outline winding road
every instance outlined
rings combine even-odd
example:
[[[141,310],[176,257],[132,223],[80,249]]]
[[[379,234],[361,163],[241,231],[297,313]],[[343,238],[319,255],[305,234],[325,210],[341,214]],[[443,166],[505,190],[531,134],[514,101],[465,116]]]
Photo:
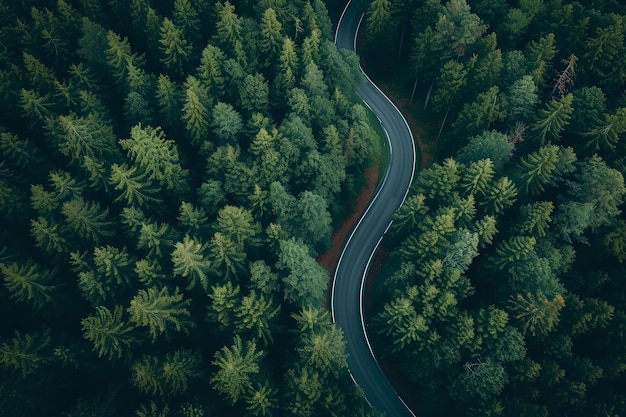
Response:
[[[377,116],[387,136],[389,158],[387,170],[368,206],[346,241],[336,268],[332,287],[331,306],[333,320],[342,328],[347,342],[349,370],[356,384],[360,386],[370,404],[375,408],[386,413],[386,417],[416,417],[397,394],[382,371],[375,357],[366,332],[363,314],[363,296],[366,277],[372,260],[384,235],[391,224],[392,216],[405,199],[415,171],[416,156],[413,138],[407,122],[396,107],[366,75],[367,80],[358,88],[358,94]],[[370,0],[350,0],[339,21],[334,41],[339,48],[355,50],[358,30]]]

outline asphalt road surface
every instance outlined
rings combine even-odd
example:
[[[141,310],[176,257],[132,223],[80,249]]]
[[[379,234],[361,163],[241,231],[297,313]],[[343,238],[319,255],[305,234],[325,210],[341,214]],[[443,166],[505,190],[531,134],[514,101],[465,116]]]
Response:
[[[361,388],[370,404],[377,409],[386,413],[386,417],[409,417],[414,415],[397,394],[382,371],[374,355],[366,333],[363,317],[363,292],[368,269],[381,241],[391,222],[392,216],[405,199],[414,174],[416,157],[413,138],[407,123],[399,111],[387,97],[368,79],[358,90],[358,94],[377,116],[387,136],[388,141],[389,161],[386,173],[369,205],[346,241],[336,269],[333,282],[331,304],[333,320],[343,329],[347,343],[348,364],[352,377]],[[357,33],[369,0],[352,0],[347,5],[338,24],[335,41],[338,47],[355,50]]]

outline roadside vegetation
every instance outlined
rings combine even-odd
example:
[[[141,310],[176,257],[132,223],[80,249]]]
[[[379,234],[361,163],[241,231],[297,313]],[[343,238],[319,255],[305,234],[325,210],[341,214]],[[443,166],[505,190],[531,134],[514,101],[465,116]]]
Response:
[[[354,90],[360,79],[355,56],[333,46],[331,22],[323,1],[92,0],[1,0],[0,5],[0,349],[0,409],[5,417],[43,415],[73,416],[204,417],[223,415],[244,416],[376,416],[348,375],[342,330],[332,324],[324,303],[330,275],[314,259],[329,247],[332,232],[363,185],[363,174],[380,156],[380,140]]]
[[[618,1],[448,1],[372,0],[365,21],[363,55],[373,73],[419,112],[415,116],[430,123],[425,138],[434,161],[416,177],[407,201],[398,212],[384,244],[388,256],[374,282],[372,323],[382,355],[408,384],[400,388],[418,416],[612,416],[626,414],[625,298],[626,222],[623,212],[626,145],[626,82],[625,7]],[[382,66],[375,63],[396,63],[393,75]]]

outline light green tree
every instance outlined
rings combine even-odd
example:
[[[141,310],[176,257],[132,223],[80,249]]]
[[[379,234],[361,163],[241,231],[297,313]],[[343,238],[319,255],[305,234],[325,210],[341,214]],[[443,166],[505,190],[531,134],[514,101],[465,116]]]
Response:
[[[330,325],[317,332],[304,333],[301,338],[297,351],[301,358],[302,362],[323,375],[330,374],[336,376],[347,369],[347,356],[345,352],[345,342],[342,331],[337,325]]]
[[[103,306],[97,306],[95,312],[81,320],[81,328],[83,333],[83,337],[91,342],[93,346],[92,350],[98,353],[99,357],[105,356],[112,360],[116,360],[129,353],[129,350],[133,342],[137,340],[135,335],[133,335],[133,327],[123,320],[123,306],[116,305],[112,311]]]
[[[248,334],[261,342],[265,345],[273,341],[272,332],[276,324],[277,318],[281,308],[280,305],[276,305],[273,298],[270,296],[259,294],[253,289],[249,294],[243,297],[240,302],[235,308],[234,314],[235,318],[234,320],[235,328],[243,335]]]
[[[184,194],[188,188],[187,180],[188,178],[188,171],[182,168],[177,147],[174,141],[166,139],[165,134],[159,126],[155,128],[148,126],[144,127],[140,124],[135,126],[131,130],[131,137],[127,139],[121,139],[119,142],[123,149],[127,151],[128,155],[136,164],[138,168],[147,173],[148,179],[153,180],[162,185],[168,190],[178,193]]]
[[[0,263],[0,271],[3,275],[4,287],[10,292],[10,297],[29,306],[32,310],[37,312],[49,310],[52,306],[55,300],[55,291],[56,287],[53,283],[54,271],[43,269],[31,260],[28,260],[25,264],[11,263],[12,264]]]
[[[160,204],[162,201],[158,196],[159,188],[154,186],[151,181],[147,180],[147,172],[141,172],[134,166],[129,166],[125,164],[119,165],[115,162],[111,167],[111,174],[109,180],[109,184],[122,193],[113,201],[125,201],[126,205],[147,206],[149,207]]]
[[[558,141],[560,137],[561,132],[565,129],[574,110],[572,106],[573,98],[573,94],[570,93],[557,100],[553,98],[547,105],[546,108],[540,110],[535,121],[531,126],[532,132],[536,141],[542,146],[553,141]]]
[[[102,237],[111,236],[113,232],[110,221],[108,219],[108,209],[102,209],[98,203],[87,201],[82,198],[78,197],[63,203],[62,212],[65,218],[67,228],[82,238],[89,241],[97,243]]]
[[[556,326],[559,320],[559,312],[565,305],[565,300],[559,293],[550,300],[540,291],[536,294],[528,293],[526,295],[518,294],[510,299],[509,302],[515,318],[520,321],[524,332],[529,332],[533,335],[546,335]]]
[[[235,404],[248,390],[252,389],[254,381],[260,370],[259,362],[262,356],[263,352],[257,350],[256,342],[254,339],[248,340],[244,343],[239,335],[235,335],[232,346],[225,346],[220,350],[215,353],[212,364],[216,366],[217,370],[210,379],[213,388],[227,397],[231,404]]]
[[[154,342],[160,334],[170,334],[174,331],[187,333],[189,328],[195,325],[189,318],[190,314],[188,307],[191,300],[183,300],[183,293],[182,295],[176,287],[173,293],[166,287],[159,288],[155,287],[151,287],[146,290],[140,289],[135,297],[130,301],[130,305],[128,309],[130,316],[130,321],[136,325],[148,328],[150,336]]]
[[[209,282],[208,272],[210,271],[210,262],[206,255],[207,245],[195,240],[186,235],[182,242],[178,242],[174,245],[174,249],[171,255],[173,266],[173,272],[189,280],[188,289],[200,286],[208,292]]]
[[[241,302],[240,291],[240,287],[233,285],[231,281],[227,281],[226,283],[212,286],[208,295],[212,303],[208,306],[207,313],[207,318],[211,321],[217,323],[224,328],[231,326],[234,322],[235,318],[235,308]]]
[[[271,417],[279,406],[277,390],[270,385],[269,380],[262,384],[255,384],[253,387],[245,397],[247,405],[246,409],[248,413],[245,415],[256,416],[264,416]]]

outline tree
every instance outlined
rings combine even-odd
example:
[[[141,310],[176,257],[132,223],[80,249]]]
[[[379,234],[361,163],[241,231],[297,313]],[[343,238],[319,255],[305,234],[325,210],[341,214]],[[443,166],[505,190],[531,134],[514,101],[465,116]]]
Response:
[[[550,142],[558,140],[561,133],[567,125],[573,111],[572,103],[573,99],[571,92],[557,100],[552,98],[546,108],[539,110],[536,121],[530,126],[534,135],[534,139],[542,146]]]
[[[153,128],[149,126],[143,127],[140,123],[131,129],[131,137],[128,139],[121,139],[119,142],[123,149],[126,150],[129,156],[143,172],[147,173],[148,179],[157,181],[157,183],[161,184],[168,190],[180,194],[184,194],[188,187],[187,181],[188,177],[188,171],[181,166],[177,147],[174,141],[166,139],[165,135],[160,127]]]
[[[555,35],[550,33],[541,37],[537,42],[532,41],[527,45],[525,53],[531,70],[530,74],[535,84],[540,89],[544,87],[546,83],[546,77],[551,68],[551,63],[557,52],[555,45]]]
[[[490,267],[495,270],[502,271],[506,270],[512,263],[525,261],[535,254],[536,237],[520,236],[515,236],[496,245],[495,253],[490,260]]]
[[[407,197],[402,206],[398,209],[394,215],[392,226],[393,231],[401,236],[407,236],[415,230],[423,220],[423,216],[428,213],[428,207],[425,203],[425,196],[422,194],[415,194]]]
[[[519,294],[509,300],[510,305],[516,319],[520,320],[524,332],[530,332],[533,336],[540,335],[547,335],[555,327],[559,320],[559,312],[565,305],[564,298],[558,294],[550,301],[540,290],[537,294],[528,293],[524,296]]]
[[[140,289],[137,294],[130,302],[130,307],[127,309],[130,315],[130,321],[134,323],[138,326],[148,327],[149,333],[154,343],[159,335],[164,333],[169,336],[173,330],[187,333],[189,327],[193,327],[194,323],[189,319],[190,313],[187,308],[190,304],[190,300],[183,300],[183,294],[179,293],[179,289],[177,287],[172,294],[167,287],[158,288],[156,287],[151,287],[146,290]]]
[[[515,146],[507,140],[507,136],[502,133],[495,131],[486,131],[481,134],[470,138],[468,144],[463,147],[459,150],[455,159],[460,163],[467,164],[489,158],[492,162],[494,172],[500,172],[505,165],[509,162]]]
[[[608,64],[608,62],[613,62],[624,54],[624,26],[623,17],[614,13],[606,15],[605,22],[610,24],[603,27],[597,27],[594,34],[588,37],[586,41],[582,58],[586,64],[581,66],[581,72],[591,79],[595,80],[599,80],[601,86],[607,91],[611,91],[612,87],[621,86],[626,78],[626,74],[622,68],[618,68]]]
[[[586,146],[591,150],[596,151],[607,149],[611,150],[615,149],[620,139],[620,135],[623,135],[626,131],[626,107],[618,108],[613,114],[604,114],[601,120],[598,120],[596,127],[584,134],[590,139]]]
[[[151,258],[162,258],[169,250],[173,244],[173,240],[172,231],[168,223],[159,224],[152,222],[142,221],[138,228],[138,238],[137,249],[147,249],[148,251],[147,256]]]
[[[235,328],[242,334],[248,334],[260,341],[265,345],[273,341],[272,332],[274,326],[278,315],[280,311],[280,305],[275,305],[272,297],[261,294],[257,294],[253,289],[249,294],[243,297],[240,302],[235,308],[234,314],[235,318],[234,320]]]
[[[239,335],[235,335],[232,346],[225,346],[220,350],[215,353],[212,364],[217,367],[217,371],[213,375],[210,380],[213,388],[228,398],[233,405],[249,390],[252,389],[255,376],[260,371],[259,360],[261,359],[263,352],[257,351],[256,342],[254,339],[249,340],[244,344]]]
[[[207,106],[207,95],[198,81],[195,77],[189,76],[186,83],[185,98],[181,117],[185,124],[186,131],[192,144],[199,146],[209,140],[210,118],[210,112]]]
[[[531,76],[527,75],[514,82],[509,88],[507,96],[509,116],[508,114],[509,120],[517,120],[528,121],[534,113],[535,107],[539,100],[538,99],[537,88]]]
[[[222,97],[225,80],[222,70],[222,64],[225,59],[225,55],[223,51],[216,46],[209,44],[208,43],[201,53],[200,65],[197,70],[198,77],[207,88],[207,92],[214,96]]]
[[[330,374],[336,376],[347,369],[347,356],[345,352],[345,342],[342,331],[337,325],[331,325],[318,332],[305,333],[302,337],[298,348],[297,349],[302,361],[321,375],[326,375]]]
[[[135,205],[140,207],[145,206],[155,206],[162,202],[156,195],[159,191],[159,188],[154,186],[151,181],[146,180],[147,172],[138,172],[137,168],[133,166],[130,167],[125,164],[119,165],[115,163],[111,167],[111,174],[109,180],[110,185],[116,190],[121,191],[121,194],[114,200],[116,202],[125,200],[126,205]]]
[[[209,260],[212,265],[212,270],[219,276],[229,279],[233,279],[239,276],[243,271],[246,265],[247,255],[243,249],[242,245],[234,241],[232,237],[220,232],[216,232],[213,236],[209,244]]]
[[[388,52],[383,52],[385,57],[389,57],[389,52],[392,48],[390,34],[394,32],[390,31],[390,26],[393,27],[391,11],[391,2],[388,0],[374,0],[369,5],[367,11],[365,24],[367,29],[366,34],[368,41],[374,44],[374,48],[379,51],[386,51]]]
[[[486,214],[493,216],[500,214],[506,209],[512,206],[517,199],[518,193],[516,186],[508,177],[501,177],[493,183],[489,189],[486,192],[483,199],[478,202],[479,206],[483,207]]]
[[[181,115],[181,109],[183,105],[183,98],[178,85],[175,81],[171,80],[169,76],[164,74],[160,74],[157,80],[155,96],[157,104],[158,116],[165,130],[176,132],[180,123]]]
[[[605,162],[599,157],[595,155],[580,164],[573,180],[567,182],[568,187],[562,204],[558,207],[554,219],[555,226],[566,239],[573,237],[580,237],[588,227],[594,231],[600,227],[611,223],[622,212],[619,208],[623,202],[623,198],[626,193],[623,175],[618,171],[607,166]]]
[[[297,305],[304,305],[311,304],[315,306],[323,303],[325,290],[329,279],[327,271],[317,263],[313,257],[309,254],[309,250],[303,243],[299,242],[293,238],[288,240],[281,240],[279,244],[279,259],[277,263],[278,267],[286,272],[287,275],[283,278],[285,300],[289,301]]]
[[[466,168],[465,172],[460,181],[460,185],[467,195],[482,194],[484,195],[490,185],[494,174],[493,165],[492,161],[489,159],[483,159],[472,163]]]
[[[95,243],[99,242],[100,238],[113,235],[113,231],[110,228],[111,224],[108,218],[108,209],[102,209],[98,203],[85,201],[82,197],[77,197],[62,204],[62,212],[65,218],[67,227],[81,238]]]
[[[254,416],[272,416],[274,411],[278,408],[277,392],[267,380],[264,384],[257,384],[250,390],[250,394],[246,395],[246,399],[248,414]]]
[[[193,239],[186,235],[182,242],[177,242],[172,253],[171,257],[173,265],[173,272],[189,280],[188,289],[200,286],[206,291],[208,291],[209,283],[209,278],[207,274],[210,270],[210,262],[206,255],[207,245]]]
[[[235,307],[240,303],[241,297],[239,296],[240,290],[239,286],[234,286],[231,281],[228,281],[224,284],[212,286],[208,295],[211,300],[211,303],[207,311],[207,317],[210,321],[218,323],[223,328],[229,327],[233,324],[235,316]]]
[[[81,320],[81,326],[84,338],[90,341],[93,345],[93,351],[97,352],[99,357],[106,356],[111,360],[120,359],[125,353],[126,355],[132,344],[136,339],[132,333],[134,328],[122,320],[123,310],[122,306],[116,305],[112,312],[104,306],[97,306],[95,313],[88,316]]]
[[[128,67],[132,65],[137,68],[142,68],[144,65],[144,56],[132,52],[130,43],[126,37],[123,38],[118,34],[111,30],[109,30],[106,37],[108,47],[105,51],[106,63],[111,69],[114,80],[123,86],[128,74]]]
[[[435,26],[434,40],[441,54],[441,59],[446,59],[464,56],[466,48],[471,45],[485,32],[487,28],[476,14],[472,13],[470,7],[465,0],[450,0],[446,4]]]
[[[391,348],[391,352],[399,352],[405,349],[409,345],[418,344],[424,341],[428,338],[429,325],[426,319],[422,314],[418,314],[411,300],[412,297],[417,296],[417,287],[408,288],[406,296],[402,295],[387,303],[379,314],[376,319],[376,323],[380,333],[391,336],[393,344]],[[419,351],[419,345],[412,348]]]
[[[85,157],[89,157],[96,160],[111,158],[115,153],[115,136],[111,127],[102,120],[99,115],[92,113],[84,117],[71,113],[69,114],[47,119],[47,124],[46,128],[57,144],[59,151],[77,165],[81,165]]]
[[[435,112],[442,112],[449,108],[455,96],[464,86],[467,80],[467,70],[465,69],[463,64],[453,60],[448,60],[441,68],[437,81],[438,86],[432,96],[432,105]]]
[[[483,131],[489,129],[492,123],[503,120],[506,114],[505,109],[506,106],[504,96],[496,85],[479,94],[474,102],[464,104],[459,114],[458,118],[453,125],[453,129],[458,132],[474,134],[478,134]]]
[[[311,333],[311,334],[320,332],[330,325],[331,319],[329,311],[322,307],[315,307],[311,305],[307,305],[302,307],[297,313],[292,313],[292,317],[296,322],[298,326],[298,332],[303,334],[307,333]]]
[[[550,201],[541,201],[527,204],[520,207],[520,217],[519,232],[529,234],[530,236],[545,237],[551,221],[551,217],[550,216],[554,208],[554,204]]]
[[[173,10],[173,22],[177,28],[181,30],[185,39],[188,39],[191,43],[199,41],[201,36],[202,24],[200,11],[204,7],[201,2],[186,0],[175,0]]]
[[[69,248],[66,239],[59,233],[59,225],[54,222],[48,222],[45,217],[39,216],[35,219],[31,219],[30,226],[30,234],[35,240],[35,245],[41,249],[46,253],[51,254],[62,252],[68,252]]]
[[[243,122],[241,116],[232,105],[222,102],[218,102],[214,107],[212,111],[212,129],[221,144],[236,143],[237,136],[243,130]]]
[[[189,389],[190,383],[194,383],[200,378],[204,376],[203,358],[199,352],[187,349],[178,349],[173,352],[166,354],[164,359],[160,365],[163,378],[163,383],[166,395],[173,395],[185,393]]]
[[[218,47],[224,51],[231,51],[235,58],[241,65],[245,65],[246,59],[243,47],[243,38],[241,33],[242,27],[241,18],[235,12],[235,6],[228,1],[224,2],[217,2],[215,6],[218,18],[216,25],[216,32],[215,39]]]
[[[52,284],[53,278],[55,274],[54,271],[43,269],[31,260],[27,260],[26,264],[21,265],[17,263],[6,264],[0,262],[0,270],[4,278],[4,287],[10,292],[10,297],[22,303],[29,305],[34,312],[46,311],[52,306],[55,300],[55,293],[56,286]]]
[[[246,75],[242,83],[239,87],[239,97],[243,108],[251,113],[258,112],[263,114],[267,114],[269,103],[269,84],[262,74],[256,73],[258,74],[250,74]]]
[[[259,49],[263,57],[265,57],[265,66],[274,65],[274,64],[283,46],[282,24],[277,20],[276,11],[272,8],[267,8],[264,12],[262,18],[261,17],[260,30],[261,38],[259,44]]]
[[[194,237],[199,236],[208,229],[208,218],[206,212],[202,207],[198,208],[195,207],[190,203],[182,201],[179,210],[179,215],[177,218],[180,228],[187,234]]]
[[[518,187],[525,195],[534,196],[542,193],[547,185],[555,185],[560,173],[558,169],[560,163],[559,158],[560,149],[558,146],[549,144],[541,147],[535,152],[527,154],[520,159],[517,166],[517,181]]]
[[[451,395],[465,404],[470,405],[478,405],[479,409],[482,405],[487,403],[501,393],[508,379],[506,371],[502,365],[490,359],[482,360],[478,360],[464,363],[464,371],[452,384],[449,389]]]
[[[0,363],[4,369],[10,369],[18,372],[22,378],[33,375],[41,374],[49,363],[53,361],[53,353],[51,347],[52,341],[50,329],[45,329],[43,332],[37,332],[23,333],[16,330],[14,337],[3,342],[0,346]]]

